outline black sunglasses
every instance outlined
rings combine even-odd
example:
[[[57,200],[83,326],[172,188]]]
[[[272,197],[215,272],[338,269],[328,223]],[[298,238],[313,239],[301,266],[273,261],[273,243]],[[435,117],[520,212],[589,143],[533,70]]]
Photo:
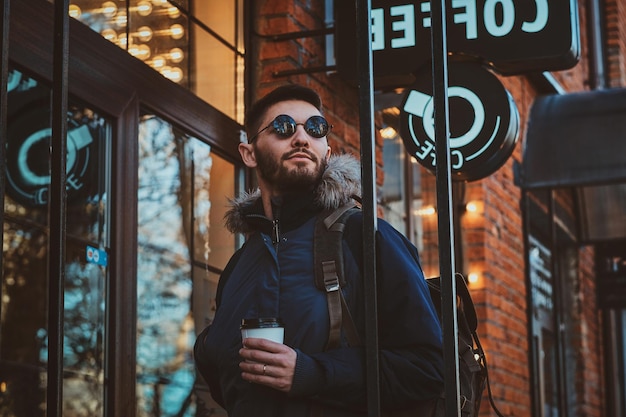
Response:
[[[326,136],[332,128],[324,117],[318,115],[312,116],[303,123],[296,123],[294,119],[291,116],[282,114],[277,116],[273,121],[250,138],[248,142],[252,143],[262,132],[271,127],[278,136],[285,139],[294,135],[298,125],[302,125],[306,133],[312,137],[317,138],[321,138]]]

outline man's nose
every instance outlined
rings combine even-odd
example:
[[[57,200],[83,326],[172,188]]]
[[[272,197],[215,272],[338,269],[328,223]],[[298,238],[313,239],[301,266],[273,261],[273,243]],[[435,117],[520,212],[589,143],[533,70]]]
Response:
[[[304,128],[304,126],[300,124],[296,126],[296,130],[293,136],[292,137],[292,141],[295,147],[296,146],[308,146],[309,142],[311,138],[310,137],[306,132]]]

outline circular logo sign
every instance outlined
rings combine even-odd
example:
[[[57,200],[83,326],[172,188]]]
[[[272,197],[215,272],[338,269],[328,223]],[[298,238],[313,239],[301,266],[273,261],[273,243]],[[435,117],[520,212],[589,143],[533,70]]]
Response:
[[[519,131],[519,114],[512,98],[500,82],[497,77],[477,63],[469,62],[450,62],[448,69],[449,137],[451,171],[453,180],[472,181],[486,177],[501,167],[514,150]],[[431,72],[429,68],[417,74],[417,81],[408,89],[402,104],[400,131],[407,151],[428,169],[434,172],[436,168],[435,145],[434,108]]]
[[[6,168],[8,192],[16,201],[28,206],[45,206],[48,202],[48,193],[51,179],[50,172],[50,141],[52,133],[50,126],[50,110],[47,102],[33,102],[28,110],[22,110],[8,123],[7,134],[7,164]],[[85,184],[93,174],[90,168],[94,143],[93,137],[88,126],[68,118],[66,169],[67,197],[70,200],[82,194]]]

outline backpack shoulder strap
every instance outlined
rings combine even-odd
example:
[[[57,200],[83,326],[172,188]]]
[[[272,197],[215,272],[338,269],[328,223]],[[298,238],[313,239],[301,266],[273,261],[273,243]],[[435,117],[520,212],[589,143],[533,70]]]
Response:
[[[322,212],[316,222],[314,236],[314,261],[315,283],[316,287],[327,294],[327,300],[330,323],[329,336],[326,349],[331,349],[339,346],[342,326],[351,345],[359,345],[360,341],[340,288],[345,285],[345,280],[343,268],[343,260],[342,239],[346,221],[351,215],[359,210],[358,206],[352,202],[335,210]]]

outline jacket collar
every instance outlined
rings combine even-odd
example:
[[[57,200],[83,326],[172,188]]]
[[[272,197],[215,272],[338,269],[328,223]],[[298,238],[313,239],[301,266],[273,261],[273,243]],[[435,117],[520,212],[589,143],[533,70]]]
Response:
[[[308,219],[315,213],[327,209],[333,209],[349,203],[355,197],[359,197],[361,192],[360,169],[359,161],[349,154],[344,154],[330,157],[327,167],[320,182],[312,194],[296,196],[286,196],[282,205],[284,209],[279,211],[281,219],[293,219],[294,217]],[[248,233],[266,228],[269,220],[264,216],[262,206],[260,189],[249,192],[245,192],[237,198],[230,200],[230,207],[225,216],[227,230],[233,233]]]

